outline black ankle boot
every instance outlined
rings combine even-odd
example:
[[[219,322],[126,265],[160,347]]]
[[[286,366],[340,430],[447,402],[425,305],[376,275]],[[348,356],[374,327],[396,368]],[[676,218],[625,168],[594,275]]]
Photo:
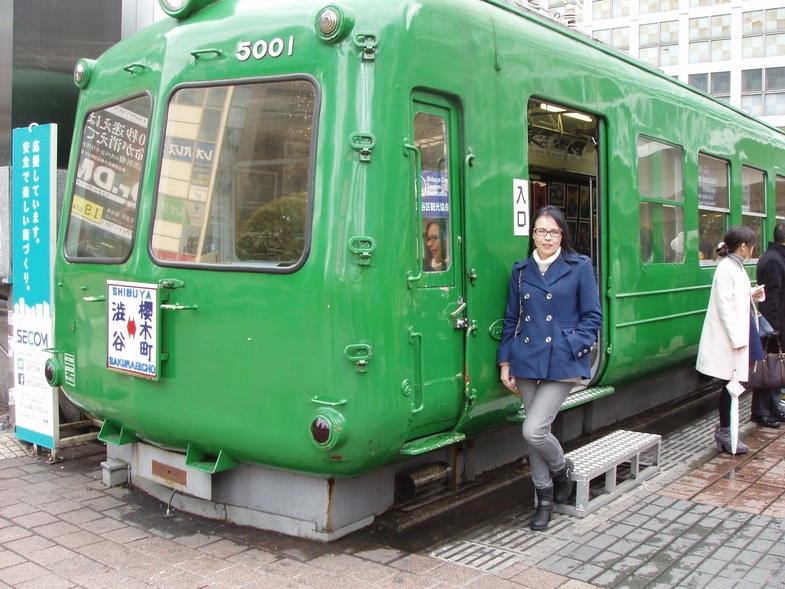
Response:
[[[574,466],[573,462],[567,457],[565,465],[560,471],[553,473],[553,502],[557,504],[562,504],[566,502],[572,492],[574,483],[572,477]]]
[[[553,487],[543,488],[545,489],[536,488],[537,502],[536,510],[530,521],[530,529],[537,531],[541,531],[546,530],[551,519],[553,510]]]

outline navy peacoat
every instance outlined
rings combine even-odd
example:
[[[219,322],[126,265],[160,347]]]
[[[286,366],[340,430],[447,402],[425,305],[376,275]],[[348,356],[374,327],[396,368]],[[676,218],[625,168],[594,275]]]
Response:
[[[543,276],[532,256],[514,264],[512,271],[501,342],[497,353],[497,363],[509,362],[511,376],[539,380],[559,380],[590,377],[590,352],[597,340],[602,321],[602,315],[593,268],[589,257],[580,254],[562,252]]]

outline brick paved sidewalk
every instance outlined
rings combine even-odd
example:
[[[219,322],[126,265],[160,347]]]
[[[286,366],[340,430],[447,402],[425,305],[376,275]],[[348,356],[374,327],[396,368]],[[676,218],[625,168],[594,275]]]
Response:
[[[568,589],[646,587],[785,587],[785,521],[782,517],[785,430],[762,430],[753,424],[745,423],[740,436],[753,448],[743,458],[716,454],[710,443],[714,419],[713,414],[663,438],[663,472],[585,518],[557,514],[547,533],[534,533],[526,527],[532,506],[524,505],[415,553],[393,546],[372,529],[326,544],[216,522],[177,512],[167,515],[167,506],[131,487],[104,487],[100,463],[106,457],[102,444],[92,443],[61,450],[62,462],[47,465],[45,455],[30,456],[6,435],[0,435],[0,444],[15,455],[0,459],[0,588],[70,589],[75,588],[308,588],[321,589],[418,588]]]

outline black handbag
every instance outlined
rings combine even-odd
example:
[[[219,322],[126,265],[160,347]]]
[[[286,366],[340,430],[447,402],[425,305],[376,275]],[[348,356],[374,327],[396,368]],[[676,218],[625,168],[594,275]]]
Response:
[[[785,387],[785,354],[783,353],[779,338],[775,338],[777,342],[777,347],[778,351],[773,353],[766,353],[763,359],[756,362],[752,365],[749,376],[748,385],[749,388],[767,389],[779,389]]]

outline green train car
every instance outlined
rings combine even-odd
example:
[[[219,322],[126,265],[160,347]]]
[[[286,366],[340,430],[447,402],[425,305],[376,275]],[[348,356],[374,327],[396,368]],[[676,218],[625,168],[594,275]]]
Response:
[[[700,385],[693,367],[713,271],[712,252],[729,225],[751,225],[764,245],[778,217],[785,218],[785,137],[778,130],[510,0],[363,0],[313,1],[160,0],[170,17],[117,44],[95,61],[80,60],[74,75],[81,92],[55,269],[55,347],[46,374],[82,410],[104,422],[100,437],[157,483],[227,504],[254,464],[289,481],[365,481],[352,497],[381,496],[355,521],[332,514],[303,535],[333,538],[393,505],[394,477],[411,467],[435,465],[457,485],[524,452],[517,427],[520,401],[500,385],[495,360],[511,265],[527,255],[531,213],[547,203],[564,207],[577,248],[593,259],[606,322],[593,358],[593,378],[575,389],[561,417],[562,438],[571,439],[689,395]],[[122,454],[134,445],[183,458],[183,464]],[[189,491],[185,479],[196,471],[209,475],[208,491]],[[481,439],[507,440],[481,451]],[[246,473],[228,484],[228,472]]]

